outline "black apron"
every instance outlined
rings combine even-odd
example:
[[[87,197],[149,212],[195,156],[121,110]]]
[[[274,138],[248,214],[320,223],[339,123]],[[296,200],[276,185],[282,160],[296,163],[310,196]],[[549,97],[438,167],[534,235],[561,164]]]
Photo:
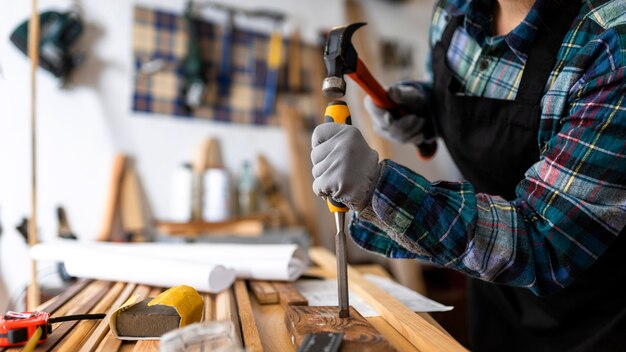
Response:
[[[515,199],[515,187],[524,177],[525,171],[539,159],[538,134],[541,112],[540,101],[562,40],[575,16],[575,12],[561,9],[544,18],[531,48],[515,100],[503,100],[463,95],[463,88],[447,64],[446,53],[456,28],[463,23],[463,16],[452,18],[432,53],[436,125],[454,161],[466,179],[473,184],[478,192],[501,196],[510,200]],[[626,230],[621,235],[591,267],[579,275],[571,285],[549,296],[537,296],[527,289],[495,284],[473,279],[469,282],[470,336],[474,351],[601,351],[626,350],[626,245]]]

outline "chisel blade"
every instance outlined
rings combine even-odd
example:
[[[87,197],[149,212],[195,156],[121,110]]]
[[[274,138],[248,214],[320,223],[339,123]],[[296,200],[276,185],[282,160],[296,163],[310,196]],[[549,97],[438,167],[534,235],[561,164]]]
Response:
[[[346,240],[344,229],[345,225],[345,212],[334,212],[337,229],[337,232],[335,238],[335,248],[337,260],[337,273],[339,317],[342,318],[347,318],[350,316],[349,309],[349,304],[347,268],[347,263]]]

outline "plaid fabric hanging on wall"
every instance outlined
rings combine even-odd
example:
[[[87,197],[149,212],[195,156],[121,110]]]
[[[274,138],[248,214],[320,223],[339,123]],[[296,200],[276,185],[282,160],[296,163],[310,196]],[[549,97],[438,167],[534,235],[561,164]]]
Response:
[[[183,63],[187,53],[188,38],[185,20],[182,15],[141,7],[134,7],[133,50],[135,73],[132,111],[188,118],[200,118],[209,120],[243,124],[266,125],[278,124],[275,114],[266,114],[263,110],[269,36],[263,33],[258,33],[233,27],[231,50],[231,72],[229,94],[222,97],[218,96],[218,76],[222,50],[221,46],[222,28],[219,24],[213,24],[203,20],[194,20],[200,48],[207,85],[204,106],[192,110],[186,106],[182,92],[185,81]],[[312,73],[306,61],[322,59],[318,48],[302,45],[302,74],[306,92],[318,92],[312,85],[318,80],[312,79]],[[278,88],[279,92],[285,90],[286,72],[285,60],[282,60]],[[309,108],[312,102],[309,96],[306,102],[299,101],[297,106],[304,106],[304,115],[317,110]],[[158,69],[153,72],[146,72],[145,67],[158,62]],[[283,40],[283,48],[287,47],[287,42]]]

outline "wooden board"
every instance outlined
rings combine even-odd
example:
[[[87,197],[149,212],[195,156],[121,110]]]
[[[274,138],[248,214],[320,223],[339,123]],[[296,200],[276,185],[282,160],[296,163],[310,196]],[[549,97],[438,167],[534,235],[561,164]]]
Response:
[[[241,280],[237,280],[234,285],[234,289],[241,326],[245,350],[248,352],[262,352],[263,348],[252,309],[250,299],[245,281]]]
[[[308,305],[308,301],[291,283],[283,282],[273,282],[272,284],[278,293],[279,303],[285,307],[288,306],[297,305],[301,306],[304,305]]]
[[[352,307],[350,307],[350,318],[339,318],[338,313],[338,307],[334,306],[320,306],[316,307],[306,306],[290,306],[286,308],[285,319],[285,323],[295,342],[296,346],[300,346],[305,336],[310,333],[329,332],[340,332],[344,333],[343,341],[341,347],[341,351],[369,351],[373,352],[396,351],[379,332],[362,316]]]
[[[128,160],[127,156],[123,154],[117,154],[114,160],[110,182],[105,209],[104,218],[101,231],[97,239],[100,241],[106,241],[111,239],[113,234],[116,214],[120,200],[121,186],[122,180]]]
[[[162,290],[153,287],[128,283],[111,283],[99,281],[80,280],[61,295],[41,305],[37,310],[44,310],[58,316],[81,311],[98,312],[107,312],[107,318],[96,322],[94,327],[91,322],[81,322],[69,325],[67,329],[61,329],[65,323],[55,324],[52,338],[55,343],[38,350],[42,351],[75,350],[81,352],[103,351],[108,352],[131,352],[135,350],[158,350],[158,342],[140,343],[133,341],[122,341],[114,337],[107,324],[112,311],[121,305],[133,294],[141,299]],[[250,295],[243,292],[245,285],[237,283],[234,290],[229,289],[219,294],[202,293],[206,301],[204,321],[209,321],[227,318],[233,322],[238,339],[243,335],[242,345],[250,349],[251,342],[249,342],[252,322],[256,325],[262,349],[268,351],[295,352],[296,348],[291,341],[291,337],[284,322],[285,312],[284,306],[279,304],[270,304],[262,305],[254,298],[250,299]],[[417,349],[382,317],[365,318],[398,351],[417,352]],[[324,269],[319,271],[326,274],[332,271]],[[19,348],[2,351],[18,352]],[[381,269],[366,268],[371,272]],[[419,330],[412,334],[422,334]]]
[[[444,331],[412,311],[398,300],[376,285],[368,281],[353,267],[349,266],[348,273],[350,288],[375,310],[392,326],[413,344],[419,351],[467,351],[464,347]],[[336,257],[325,248],[317,247],[309,251],[311,259],[317,264],[329,270],[336,270]]]
[[[174,236],[192,236],[218,234],[225,234],[244,237],[254,237],[261,236],[264,230],[264,221],[260,218],[243,218],[214,222],[194,221],[185,223],[171,222],[160,222],[155,225],[159,232]]]
[[[294,205],[297,211],[297,215],[301,218],[306,228],[310,235],[314,246],[319,243],[317,223],[318,220],[315,203],[317,199],[313,192],[311,192],[311,185],[313,182],[311,171],[312,166],[309,155],[310,151],[310,135],[305,136],[302,116],[296,107],[284,106],[279,106],[279,114],[281,119],[281,123],[285,131],[289,153],[290,173],[290,188]]]
[[[136,285],[134,284],[126,284],[123,291],[120,294],[107,310],[107,316],[102,320],[99,323],[91,333],[78,352],[90,352],[94,351],[104,338],[109,331],[109,324],[108,324],[110,317],[115,309],[122,305],[130,296],[135,289]]]
[[[249,286],[253,293],[259,303],[264,304],[275,304],[279,302],[278,293],[270,281],[261,281],[253,280],[249,282]]]

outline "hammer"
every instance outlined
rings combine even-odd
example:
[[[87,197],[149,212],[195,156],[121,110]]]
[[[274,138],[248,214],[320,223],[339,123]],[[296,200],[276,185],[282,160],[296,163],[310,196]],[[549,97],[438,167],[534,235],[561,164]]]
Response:
[[[345,96],[346,84],[343,76],[346,75],[352,79],[370,96],[377,107],[389,111],[394,118],[400,118],[407,113],[390,98],[387,92],[373,76],[359,57],[351,41],[352,36],[356,30],[367,24],[360,22],[336,27],[329,32],[324,51],[324,60],[327,71],[322,87],[323,94],[330,98],[337,99]],[[428,159],[433,156],[437,148],[433,130],[430,128],[424,131],[424,141],[416,146],[422,159]]]

